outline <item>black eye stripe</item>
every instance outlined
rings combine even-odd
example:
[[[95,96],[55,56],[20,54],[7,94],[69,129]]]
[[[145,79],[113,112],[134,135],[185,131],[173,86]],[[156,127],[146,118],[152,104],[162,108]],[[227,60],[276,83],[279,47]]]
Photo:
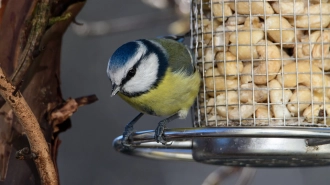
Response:
[[[132,69],[128,71],[127,76],[129,76],[133,77],[135,75],[136,71],[135,67],[134,69],[133,67]]]
[[[122,81],[121,86],[122,86],[133,77],[135,76],[137,67],[140,65],[141,61],[141,59],[139,59],[137,63],[128,71],[125,77]],[[132,71],[133,69],[134,75],[130,75],[130,73],[129,75],[130,71]],[[141,58],[143,58],[142,56]]]

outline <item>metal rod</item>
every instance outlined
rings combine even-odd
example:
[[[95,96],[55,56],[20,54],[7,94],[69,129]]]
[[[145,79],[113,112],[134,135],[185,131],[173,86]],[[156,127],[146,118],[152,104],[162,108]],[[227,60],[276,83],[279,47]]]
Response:
[[[189,128],[167,129],[165,132],[166,139],[170,141],[195,138],[218,137],[246,137],[263,138],[261,137],[270,138],[315,138],[330,139],[330,128],[308,128],[286,127],[213,127],[211,128]],[[137,144],[154,141],[154,131],[149,131],[137,132],[133,134],[133,144]],[[121,137],[116,138],[120,139]]]
[[[178,142],[174,140],[170,146],[154,142],[142,143],[144,144],[133,146],[137,148],[132,148],[124,147],[121,143],[122,136],[120,136],[115,139],[113,143],[113,147],[118,151],[124,154],[135,156],[150,158],[154,159],[171,160],[190,161],[194,161],[192,155],[192,142],[190,141],[182,141]]]

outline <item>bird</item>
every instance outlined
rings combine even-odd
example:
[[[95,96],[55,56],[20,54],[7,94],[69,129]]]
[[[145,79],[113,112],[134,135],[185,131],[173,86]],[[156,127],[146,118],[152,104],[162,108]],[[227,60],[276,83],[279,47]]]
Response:
[[[164,133],[167,123],[177,119],[185,119],[198,94],[201,81],[200,75],[195,65],[193,55],[189,48],[183,42],[185,36],[164,36],[166,37],[151,39],[141,39],[128,42],[119,47],[112,55],[109,60],[106,72],[112,84],[112,89],[111,96],[119,95],[126,102],[140,112],[134,119],[125,126],[122,138],[122,145],[127,146],[131,146],[130,141],[130,136],[133,132],[133,125],[145,114],[162,117],[167,117],[159,122],[155,130],[154,138],[156,142],[166,145],[167,141]]]

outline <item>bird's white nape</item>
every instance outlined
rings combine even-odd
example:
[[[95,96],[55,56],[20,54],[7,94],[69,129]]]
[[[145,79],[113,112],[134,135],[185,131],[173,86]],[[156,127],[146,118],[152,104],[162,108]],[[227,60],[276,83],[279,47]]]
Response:
[[[150,90],[150,89],[157,80],[158,69],[159,65],[159,60],[156,54],[155,53],[151,53],[145,57],[141,59],[140,63],[141,64],[137,67],[135,76],[130,79],[130,80],[126,82],[122,88],[125,92],[134,94],[135,93],[144,92]]]
[[[150,42],[156,47],[161,50],[161,51],[168,59],[168,55],[165,48],[159,43],[155,41],[151,40],[148,41]]]

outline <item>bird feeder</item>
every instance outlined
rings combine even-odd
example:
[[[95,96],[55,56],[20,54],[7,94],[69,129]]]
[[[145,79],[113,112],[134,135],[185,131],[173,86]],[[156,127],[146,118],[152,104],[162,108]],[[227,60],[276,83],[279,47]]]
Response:
[[[115,138],[114,143],[115,149],[126,154],[150,158],[193,161],[211,164],[233,166],[276,167],[319,166],[330,165],[330,131],[328,127],[330,121],[330,3],[318,0],[302,1],[292,0],[286,1],[276,0],[272,1],[264,0],[192,0],[191,5],[191,48],[194,54],[196,65],[202,77],[200,91],[192,111],[193,123],[191,128],[169,129],[165,132],[166,138],[172,143],[168,145],[157,144],[153,139],[154,131],[144,131],[133,134],[133,148],[126,148],[121,145],[121,137]]]

